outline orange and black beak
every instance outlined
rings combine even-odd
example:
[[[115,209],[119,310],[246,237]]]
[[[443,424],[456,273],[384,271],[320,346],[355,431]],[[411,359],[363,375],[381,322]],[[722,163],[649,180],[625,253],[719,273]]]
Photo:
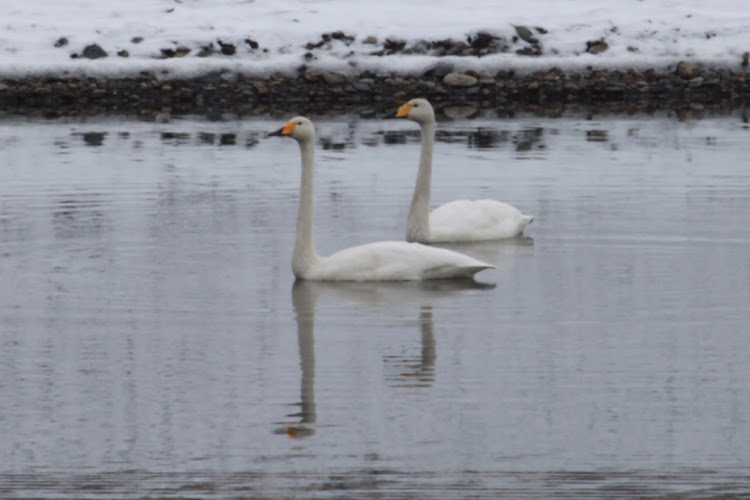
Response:
[[[296,124],[293,122],[288,122],[281,128],[275,131],[268,134],[268,136],[288,136],[293,134]]]
[[[398,118],[404,118],[408,117],[409,113],[411,112],[412,106],[412,105],[407,103],[399,107],[397,111],[395,116]]]

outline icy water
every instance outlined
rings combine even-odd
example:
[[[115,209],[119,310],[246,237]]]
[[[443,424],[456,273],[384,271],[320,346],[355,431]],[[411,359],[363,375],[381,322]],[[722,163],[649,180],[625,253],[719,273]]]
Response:
[[[298,147],[288,138],[265,138],[282,120],[60,121],[6,120],[0,127],[0,498],[655,498],[750,498],[750,130],[740,115],[683,122],[671,116],[545,119],[529,116],[440,122],[433,182],[433,205],[458,198],[490,197],[510,202],[537,218],[523,239],[454,247],[497,265],[471,282],[363,284],[294,283],[290,267],[299,177]],[[402,239],[417,163],[419,136],[413,122],[319,117],[316,225],[318,250],[323,254],[370,240]]]

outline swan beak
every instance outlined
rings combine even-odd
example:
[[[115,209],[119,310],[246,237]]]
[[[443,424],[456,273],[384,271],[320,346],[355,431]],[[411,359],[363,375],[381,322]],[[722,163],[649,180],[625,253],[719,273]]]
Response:
[[[288,136],[293,134],[296,125],[297,124],[293,122],[289,122],[281,128],[275,131],[268,134],[268,136]]]
[[[406,118],[410,114],[412,107],[413,106],[407,103],[398,108],[396,115],[397,118]]]

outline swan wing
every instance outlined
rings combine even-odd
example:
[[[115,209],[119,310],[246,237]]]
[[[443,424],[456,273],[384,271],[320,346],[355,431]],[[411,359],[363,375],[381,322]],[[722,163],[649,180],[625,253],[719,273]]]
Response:
[[[507,203],[494,200],[457,200],[443,205],[433,210],[429,215],[430,235],[430,242],[473,241],[509,238],[520,235],[526,226],[533,220],[532,216],[524,215],[515,207]]]
[[[321,259],[305,278],[323,280],[372,281],[417,280],[455,278],[470,278],[476,273],[494,266],[454,251],[426,246],[421,244],[396,241],[387,241],[362,245],[345,249]]]

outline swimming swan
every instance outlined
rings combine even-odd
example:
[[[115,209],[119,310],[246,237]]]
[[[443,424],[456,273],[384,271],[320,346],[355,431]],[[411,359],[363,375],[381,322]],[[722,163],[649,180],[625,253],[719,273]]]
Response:
[[[295,117],[278,130],[268,135],[289,136],[296,140],[300,146],[302,170],[295,245],[292,260],[293,273],[297,278],[315,280],[377,281],[394,280],[418,280],[452,278],[469,278],[481,271],[494,266],[453,251],[400,241],[377,242],[348,248],[327,257],[321,257],[316,252],[313,233],[314,219],[314,184],[313,180],[315,131],[312,122],[304,117]]]
[[[418,173],[407,224],[406,240],[425,243],[475,241],[509,238],[521,235],[526,225],[533,221],[533,216],[525,215],[512,205],[499,201],[486,199],[474,201],[460,200],[449,202],[429,212],[432,162],[435,131],[435,117],[433,109],[426,99],[417,98],[409,101],[398,109],[396,117],[409,119],[418,123],[421,130],[421,149]]]

